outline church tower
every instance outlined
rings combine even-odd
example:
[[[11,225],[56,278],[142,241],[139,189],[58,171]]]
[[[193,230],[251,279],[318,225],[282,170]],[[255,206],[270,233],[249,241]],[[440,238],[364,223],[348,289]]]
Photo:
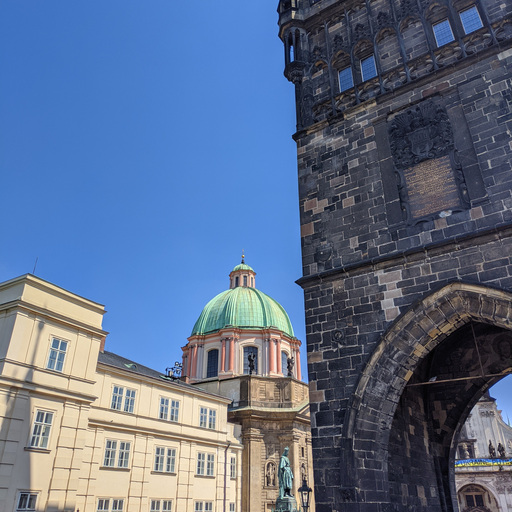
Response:
[[[294,136],[297,146],[303,268],[303,276],[298,282],[304,288],[316,500],[318,512],[456,511],[453,464],[458,436],[470,409],[492,384],[512,371],[512,191],[512,2],[494,0],[281,0],[278,7],[280,37],[285,47],[285,76],[295,87],[297,130]]]
[[[203,309],[183,350],[184,380],[205,390],[232,399],[228,412],[229,421],[239,425],[242,447],[242,512],[271,512],[275,510],[279,490],[278,473],[280,456],[287,446],[294,479],[293,490],[294,496],[305,478],[309,482],[313,482],[308,386],[301,380],[300,363],[300,341],[294,335],[292,324],[284,308],[275,300],[256,288],[256,272],[243,260],[229,273],[229,288],[215,296]],[[225,485],[231,485],[231,479],[226,478]],[[315,512],[314,503],[309,512]]]

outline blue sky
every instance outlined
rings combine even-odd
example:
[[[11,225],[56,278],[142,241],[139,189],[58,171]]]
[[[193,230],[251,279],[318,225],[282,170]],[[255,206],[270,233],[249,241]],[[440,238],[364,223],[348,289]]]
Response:
[[[290,136],[295,130],[294,88],[283,76],[283,47],[277,36],[277,0],[176,2],[171,0],[27,0],[3,0],[0,4],[0,167],[1,171],[0,281],[32,271],[37,258],[36,275],[106,306],[104,327],[108,332],[107,349],[161,370],[181,357],[181,349],[205,303],[228,286],[228,275],[245,248],[247,262],[257,271],[257,287],[279,301],[288,311],[298,338],[305,341],[302,291],[294,282],[301,274],[295,143]],[[497,395],[501,406],[512,413],[507,381]]]

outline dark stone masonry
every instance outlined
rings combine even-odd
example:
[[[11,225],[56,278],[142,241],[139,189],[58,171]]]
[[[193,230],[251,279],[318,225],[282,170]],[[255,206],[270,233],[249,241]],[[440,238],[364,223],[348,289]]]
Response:
[[[494,383],[512,372],[512,1],[488,0],[281,0],[278,8],[280,35],[285,47],[285,76],[294,84],[297,109],[297,145],[303,265],[303,276],[299,281],[305,294],[316,504],[316,512],[457,511],[453,469],[458,434],[473,405]]]

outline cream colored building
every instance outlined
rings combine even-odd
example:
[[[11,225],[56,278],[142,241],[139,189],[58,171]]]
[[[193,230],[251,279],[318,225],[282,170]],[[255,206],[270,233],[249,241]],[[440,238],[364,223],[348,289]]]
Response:
[[[460,434],[455,465],[455,480],[460,512],[507,512],[512,510],[512,428],[504,422],[495,400],[487,394],[477,402],[466,421]]]
[[[78,296],[32,275],[26,275],[0,284],[0,512],[52,511],[83,512],[232,512],[241,510],[241,480],[242,446],[239,441],[239,427],[228,422],[228,399],[179,381],[174,381],[163,374],[104,350],[106,334],[102,329],[103,306]]]

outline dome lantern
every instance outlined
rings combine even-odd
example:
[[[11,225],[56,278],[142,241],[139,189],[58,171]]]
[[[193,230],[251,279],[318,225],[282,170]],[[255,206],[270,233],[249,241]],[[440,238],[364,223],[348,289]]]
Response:
[[[245,256],[242,252],[242,259],[240,264],[234,267],[229,275],[230,281],[230,290],[238,287],[246,287],[255,288],[255,279],[256,273],[250,266],[245,264]]]

